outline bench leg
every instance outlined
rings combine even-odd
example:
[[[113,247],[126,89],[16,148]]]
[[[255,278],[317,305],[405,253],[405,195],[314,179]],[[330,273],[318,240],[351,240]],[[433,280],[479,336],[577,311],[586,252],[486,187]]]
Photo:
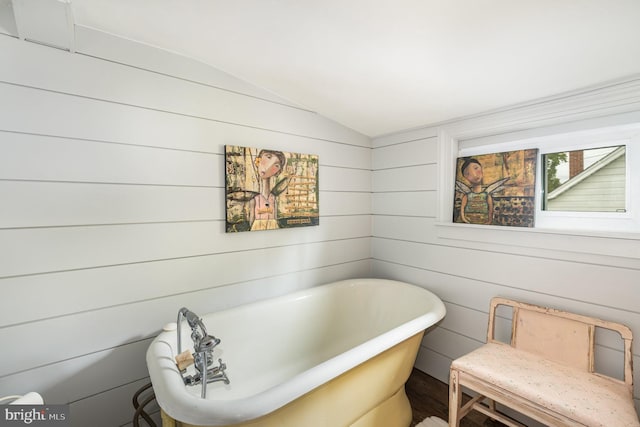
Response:
[[[460,417],[459,413],[461,405],[462,399],[462,392],[460,389],[458,374],[458,370],[452,369],[450,371],[449,396],[449,427],[459,427],[460,421]]]

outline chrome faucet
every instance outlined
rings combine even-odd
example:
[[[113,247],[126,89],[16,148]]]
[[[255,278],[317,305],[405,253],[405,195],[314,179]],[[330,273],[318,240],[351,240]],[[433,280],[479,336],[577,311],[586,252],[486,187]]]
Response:
[[[221,342],[220,339],[208,334],[205,326],[201,318],[183,306],[178,312],[177,321],[177,342],[178,354],[182,354],[181,341],[181,323],[184,317],[192,331],[191,335],[194,345],[194,351],[193,355],[196,374],[185,376],[184,373],[186,369],[181,371],[185,385],[191,385],[202,384],[201,398],[206,398],[206,387],[208,383],[222,381],[226,384],[230,383],[225,371],[227,366],[222,361],[222,359],[218,359],[218,366],[208,367],[213,364],[213,349]]]

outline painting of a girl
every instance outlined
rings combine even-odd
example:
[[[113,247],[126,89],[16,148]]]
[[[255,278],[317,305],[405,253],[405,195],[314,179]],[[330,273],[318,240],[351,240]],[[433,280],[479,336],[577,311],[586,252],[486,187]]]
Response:
[[[260,230],[269,230],[279,228],[276,218],[277,212],[277,199],[276,195],[272,193],[271,184],[271,178],[279,176],[286,165],[286,160],[285,156],[281,151],[261,150],[256,158],[255,163],[258,177],[260,181],[260,192],[249,203],[249,221],[251,225],[251,231]]]

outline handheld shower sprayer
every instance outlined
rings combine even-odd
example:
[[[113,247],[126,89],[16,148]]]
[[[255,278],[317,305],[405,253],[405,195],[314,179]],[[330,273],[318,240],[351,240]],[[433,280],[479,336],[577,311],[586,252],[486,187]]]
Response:
[[[192,331],[192,337],[194,344],[199,340],[209,337],[205,326],[200,317],[185,307],[183,307],[178,311],[177,320],[177,341],[178,355],[182,352],[181,330],[180,326],[183,319],[185,319]],[[221,341],[213,337],[211,337],[219,343]],[[199,328],[201,332],[197,332]]]

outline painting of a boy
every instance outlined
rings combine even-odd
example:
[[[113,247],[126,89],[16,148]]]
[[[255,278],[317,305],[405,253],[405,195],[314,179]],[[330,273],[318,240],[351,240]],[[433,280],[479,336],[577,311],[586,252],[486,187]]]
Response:
[[[535,173],[537,150],[521,150],[516,151],[481,155],[459,158],[457,163],[456,178],[456,194],[454,202],[454,222],[474,224],[515,226],[532,227],[534,223],[535,199]]]

